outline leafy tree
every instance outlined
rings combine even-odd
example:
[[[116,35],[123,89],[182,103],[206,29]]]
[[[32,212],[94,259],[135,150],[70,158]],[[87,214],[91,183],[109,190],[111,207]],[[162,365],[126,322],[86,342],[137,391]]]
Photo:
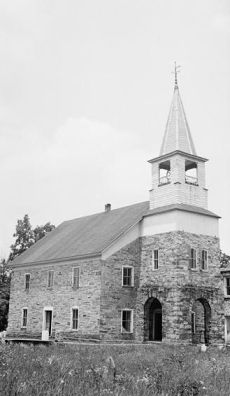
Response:
[[[229,264],[230,266],[230,256],[221,251],[220,252],[220,258],[221,266],[222,268],[226,268]]]
[[[36,228],[34,230],[34,235],[36,243],[39,239],[40,239],[44,237],[48,232],[52,231],[55,227],[54,225],[49,222],[42,226],[36,226]]]
[[[11,251],[9,256],[9,260],[12,261],[13,259],[21,254],[36,242],[40,239],[44,237],[47,233],[53,230],[56,227],[48,221],[44,226],[37,226],[33,230],[30,221],[29,216],[26,214],[22,220],[18,220],[16,226],[16,231],[13,235],[16,239],[14,244],[11,245]]]
[[[16,231],[13,235],[16,239],[14,244],[11,245],[11,250],[9,258],[10,261],[21,254],[36,242],[35,241],[34,233],[31,226],[29,216],[26,214],[22,220],[18,220],[16,226]]]
[[[5,260],[6,259],[1,259],[0,264],[0,331],[2,331],[6,329],[7,325],[8,311],[9,307],[10,287],[11,270],[10,270],[9,266]]]

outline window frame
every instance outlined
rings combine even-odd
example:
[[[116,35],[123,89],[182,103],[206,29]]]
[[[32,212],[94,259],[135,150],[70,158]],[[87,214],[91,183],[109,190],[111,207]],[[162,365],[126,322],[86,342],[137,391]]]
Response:
[[[29,291],[30,289],[31,274],[29,273],[25,273],[25,291]],[[27,282],[27,278],[29,275],[29,282]],[[27,286],[28,284],[28,288]]]
[[[47,281],[47,285],[48,289],[52,289],[54,285],[54,270],[48,270]],[[50,273],[52,273],[52,284],[49,283],[50,279]]]
[[[80,266],[75,266],[73,267],[72,268],[72,288],[75,289],[79,289],[80,285]],[[74,278],[75,280],[74,271],[76,269],[78,269],[78,283],[76,284],[74,284]]]
[[[133,334],[133,309],[127,308],[125,308],[121,310],[121,333],[124,334]],[[123,326],[123,313],[125,312],[130,312],[130,331],[127,331]]]
[[[23,307],[22,309],[21,324],[21,328],[25,329],[27,328],[28,320],[28,307]],[[24,326],[24,321],[25,317],[24,313],[26,310],[26,323]]]
[[[201,270],[204,271],[208,271],[208,253],[207,249],[202,249],[201,254]],[[203,254],[206,253],[206,269],[203,265],[204,262],[205,264],[205,259],[203,259]]]
[[[70,324],[72,332],[73,331],[78,331],[79,329],[79,308],[78,306],[75,306],[71,307],[71,324]],[[76,310],[78,314],[77,315],[77,328],[73,328],[73,319],[74,321],[73,311],[74,311]]]
[[[159,269],[159,249],[153,249],[152,252],[152,269],[155,271]],[[155,258],[155,252],[157,252],[157,258]],[[154,264],[158,263],[157,264],[157,265]]]
[[[228,276],[224,276],[224,295],[226,298],[230,298],[230,275],[226,275]],[[229,295],[227,291],[229,290]],[[228,279],[229,281],[229,286],[228,283]]]
[[[196,249],[192,247],[190,249],[189,264],[190,270],[197,270],[197,249]],[[196,252],[195,253],[195,258],[192,257],[192,251]],[[195,259],[195,266],[192,265],[192,264],[194,261]]]
[[[191,311],[191,318],[192,334],[195,335],[196,333],[196,315],[194,311]]]
[[[134,268],[133,266],[125,265],[123,266],[122,267],[122,287],[128,288],[133,287],[134,287]],[[124,284],[124,278],[128,278],[126,277],[124,277],[124,269],[131,269],[131,283],[130,285],[126,284]]]

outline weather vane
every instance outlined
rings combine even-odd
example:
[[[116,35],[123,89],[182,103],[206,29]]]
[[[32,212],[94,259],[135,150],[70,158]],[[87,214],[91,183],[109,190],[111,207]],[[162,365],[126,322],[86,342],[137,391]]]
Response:
[[[174,74],[175,78],[175,87],[178,87],[177,75],[180,71],[181,66],[176,64],[176,63],[175,61],[174,71],[172,73]]]

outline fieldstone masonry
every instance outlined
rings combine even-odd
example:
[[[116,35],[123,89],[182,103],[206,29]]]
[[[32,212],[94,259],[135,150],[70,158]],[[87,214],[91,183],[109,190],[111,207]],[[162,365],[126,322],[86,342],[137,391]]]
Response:
[[[192,336],[191,312],[196,301],[203,301],[210,306],[211,316],[208,333],[208,342],[215,343],[223,343],[224,331],[223,300],[222,280],[219,268],[219,242],[217,238],[201,235],[192,234],[176,231],[137,239],[124,248],[114,254],[106,260],[94,259],[82,260],[72,263],[68,262],[51,266],[47,266],[16,270],[12,279],[8,336],[41,337],[43,322],[43,309],[48,306],[53,308],[53,315],[52,336],[61,339],[97,338],[103,340],[116,340],[142,342],[148,340],[148,314],[145,310],[145,304],[150,299],[157,299],[162,307],[162,342],[183,342],[187,343],[203,341]],[[121,309],[133,309],[133,333],[121,333]],[[122,266],[133,266],[134,274],[134,285],[130,287],[122,286]],[[75,331],[71,329],[71,307],[79,307],[79,329]],[[80,266],[80,286],[77,290],[72,288],[72,267]],[[189,265],[189,251],[191,247],[198,249],[197,268],[193,271]],[[208,268],[206,272],[201,269],[201,249],[206,249],[208,253]],[[152,261],[152,252],[155,248],[159,250],[159,268],[154,271]],[[54,285],[52,289],[47,289],[47,274],[50,269],[54,269]],[[22,310],[25,306],[28,310],[28,325],[26,329],[22,329]],[[29,291],[25,291],[25,273],[30,273],[31,278]],[[205,311],[205,305],[199,302],[201,310]]]
[[[69,263],[32,267],[14,271],[12,279],[8,331],[8,336],[41,337],[43,325],[43,313],[44,307],[53,307],[52,337],[65,338],[72,339],[81,337],[83,334],[85,338],[99,337],[100,301],[101,275],[101,263],[99,259],[89,259]],[[71,327],[71,313],[72,307],[78,307],[79,311],[79,330],[73,331]],[[72,286],[72,267],[80,267],[80,283],[79,288],[75,289]],[[28,308],[28,324],[26,329],[22,328],[22,308]],[[47,287],[48,270],[54,270],[54,284],[52,288]],[[31,277],[29,291],[25,290],[25,273],[30,273]]]

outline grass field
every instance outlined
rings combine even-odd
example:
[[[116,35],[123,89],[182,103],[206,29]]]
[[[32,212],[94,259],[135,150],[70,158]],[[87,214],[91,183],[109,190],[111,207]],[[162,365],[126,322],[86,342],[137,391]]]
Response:
[[[220,351],[216,348],[208,349],[205,353],[201,352],[195,347],[179,347],[163,345],[118,345],[114,346],[108,345],[74,345],[34,346],[10,345],[0,345],[0,396],[21,395],[25,396],[88,395],[115,395],[119,396],[164,395],[186,396],[191,395],[230,396],[230,350]],[[111,361],[115,362],[115,370]]]

